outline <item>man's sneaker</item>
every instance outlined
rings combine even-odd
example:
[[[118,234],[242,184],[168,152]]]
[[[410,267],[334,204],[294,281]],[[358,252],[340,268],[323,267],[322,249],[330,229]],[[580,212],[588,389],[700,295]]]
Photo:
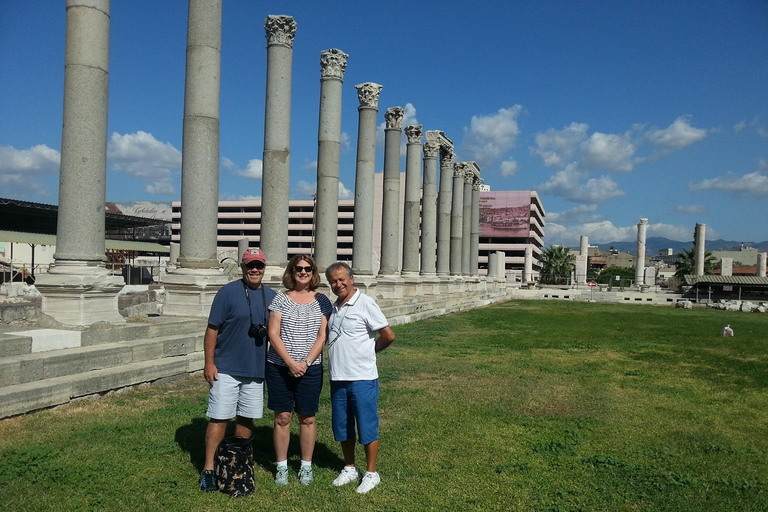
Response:
[[[200,487],[202,491],[209,492],[217,491],[218,490],[215,483],[215,479],[213,470],[203,470],[200,475]]]
[[[275,478],[275,484],[280,485],[288,485],[288,467],[282,468],[278,467]]]
[[[300,484],[305,486],[309,485],[314,482],[313,472],[311,466],[302,466],[298,474],[298,480]]]
[[[350,483],[359,481],[360,476],[359,471],[356,466],[345,466],[344,468],[336,478],[333,482],[333,486],[342,486],[346,485]]]
[[[380,482],[380,476],[376,473],[366,472],[356,492],[360,494],[364,494],[368,492],[377,486]]]

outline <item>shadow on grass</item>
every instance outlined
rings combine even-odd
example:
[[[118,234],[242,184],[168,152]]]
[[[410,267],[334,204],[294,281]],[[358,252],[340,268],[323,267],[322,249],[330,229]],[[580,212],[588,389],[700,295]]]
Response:
[[[207,419],[199,417],[193,419],[189,424],[179,427],[176,431],[175,440],[179,447],[189,454],[190,462],[197,472],[203,471],[205,452],[205,434],[208,423]],[[255,426],[253,437],[254,463],[266,470],[274,474],[275,468],[274,451],[272,439],[273,428],[265,426]],[[338,470],[344,465],[343,459],[339,457],[336,451],[330,449],[325,443],[317,442],[314,451],[313,462],[316,467]],[[289,463],[297,472],[300,467],[301,458],[298,435],[291,433],[288,457]],[[230,421],[227,428],[227,437],[234,435],[234,421]]]

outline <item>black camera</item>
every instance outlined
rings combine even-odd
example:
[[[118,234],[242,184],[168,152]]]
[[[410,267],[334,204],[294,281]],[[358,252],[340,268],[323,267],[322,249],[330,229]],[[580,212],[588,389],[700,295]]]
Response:
[[[268,334],[267,327],[262,324],[256,324],[258,325],[251,324],[251,325],[248,331],[248,335],[254,339],[258,341],[262,340],[266,338]]]

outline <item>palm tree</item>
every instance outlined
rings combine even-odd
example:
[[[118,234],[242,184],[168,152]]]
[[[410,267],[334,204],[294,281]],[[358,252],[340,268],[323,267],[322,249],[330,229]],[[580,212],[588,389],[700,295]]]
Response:
[[[675,264],[676,268],[675,277],[683,278],[686,275],[694,275],[696,271],[695,261],[696,259],[696,252],[695,247],[688,249],[683,249],[677,256]],[[714,269],[714,257],[710,251],[705,251],[704,274],[707,275],[712,274]]]
[[[567,284],[573,268],[576,257],[569,249],[561,245],[552,245],[543,252],[541,262],[542,262],[541,279],[542,283],[557,284]]]

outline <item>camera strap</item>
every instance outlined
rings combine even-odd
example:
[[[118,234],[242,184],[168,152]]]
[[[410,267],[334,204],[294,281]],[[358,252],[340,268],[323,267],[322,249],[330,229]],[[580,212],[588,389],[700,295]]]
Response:
[[[248,305],[250,324],[253,325],[253,320],[251,302],[250,300],[248,288],[244,281],[242,281],[246,298]],[[263,317],[263,321],[266,325],[267,319],[267,309],[266,300],[263,283],[259,288],[261,292],[264,312]]]

